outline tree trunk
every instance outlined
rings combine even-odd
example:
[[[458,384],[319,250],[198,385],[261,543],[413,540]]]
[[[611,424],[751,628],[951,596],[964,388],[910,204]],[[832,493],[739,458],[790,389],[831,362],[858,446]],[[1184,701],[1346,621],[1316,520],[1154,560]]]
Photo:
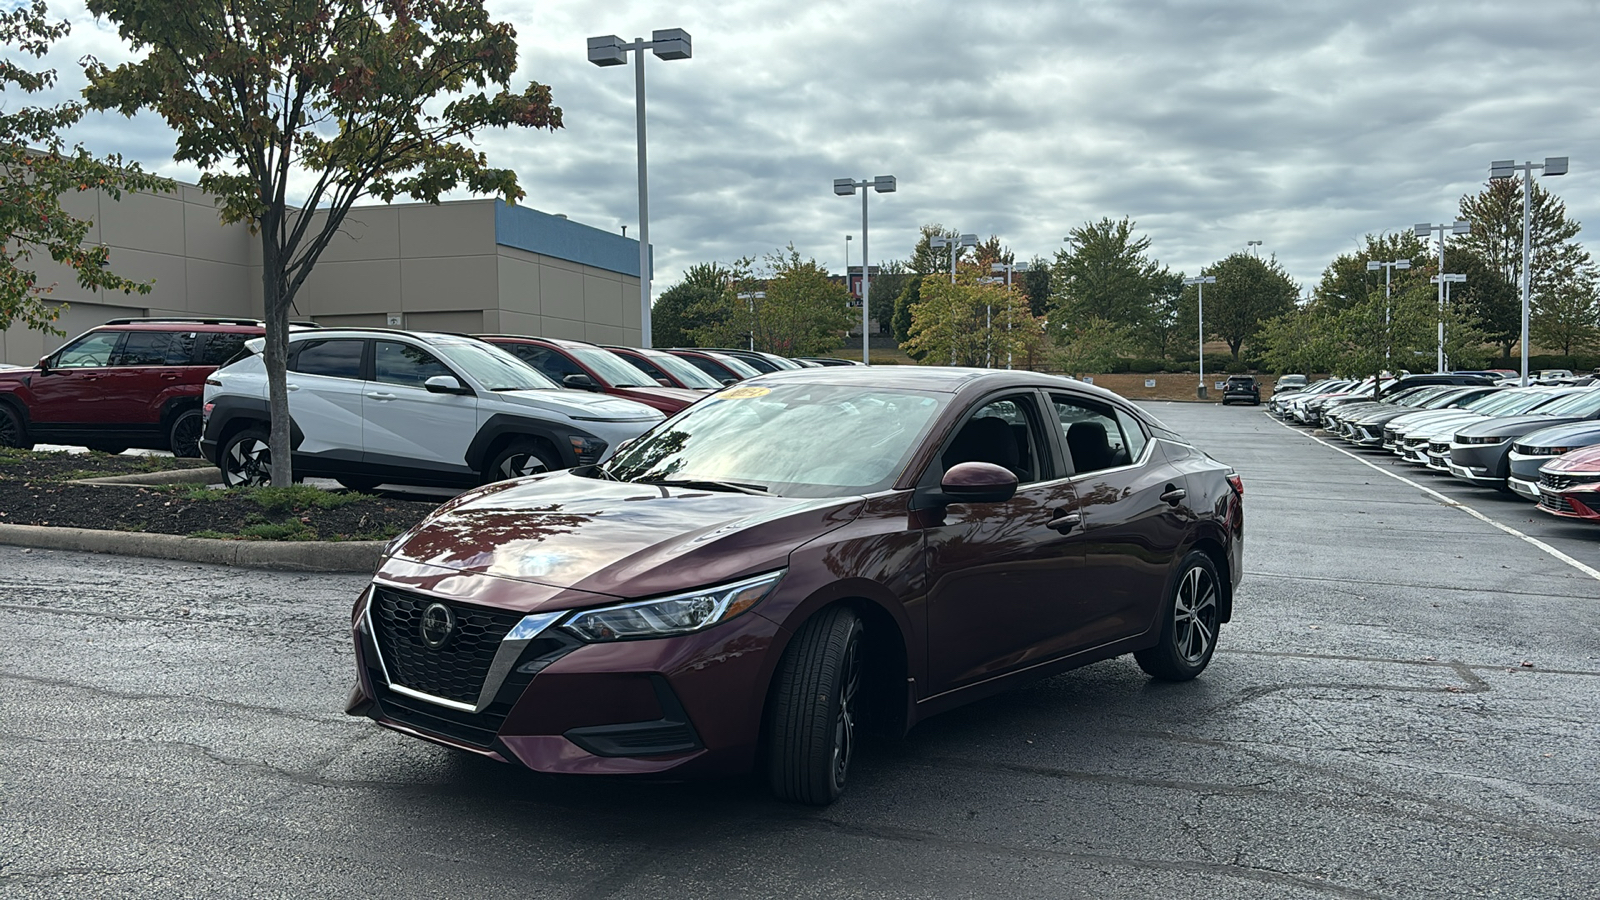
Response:
[[[286,374],[289,303],[284,295],[282,249],[276,243],[279,231],[277,218],[270,213],[262,218],[260,230],[263,254],[263,286],[265,333],[264,361],[267,373],[270,418],[269,443],[271,462],[270,473],[273,486],[282,487],[292,485],[290,418]]]

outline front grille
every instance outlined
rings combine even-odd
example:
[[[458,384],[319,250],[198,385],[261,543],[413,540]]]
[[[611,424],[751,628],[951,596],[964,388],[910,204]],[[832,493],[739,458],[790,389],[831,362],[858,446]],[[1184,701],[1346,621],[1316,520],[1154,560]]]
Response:
[[[440,649],[429,648],[423,641],[419,629],[424,609],[441,600],[386,588],[376,588],[372,604],[372,620],[378,645],[392,682],[415,691],[461,703],[475,704],[500,642],[522,617],[518,613],[450,602],[444,604],[454,613],[456,626]]]
[[[1429,443],[1428,449],[1431,454],[1440,455],[1448,454],[1450,447],[1450,442],[1446,441],[1434,441]]]
[[[1594,475],[1577,475],[1542,472],[1540,480],[1541,486],[1556,490],[1562,490],[1575,485],[1592,484],[1600,481],[1600,474]]]
[[[1541,492],[1539,505],[1549,510],[1570,513],[1576,512],[1569,500],[1562,495]]]

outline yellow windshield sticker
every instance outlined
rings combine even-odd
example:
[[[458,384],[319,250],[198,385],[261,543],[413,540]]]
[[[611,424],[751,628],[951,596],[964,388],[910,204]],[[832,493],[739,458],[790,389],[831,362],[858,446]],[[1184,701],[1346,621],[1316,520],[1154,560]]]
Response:
[[[770,388],[759,386],[738,387],[723,391],[720,396],[727,399],[746,399],[764,396],[770,393]]]

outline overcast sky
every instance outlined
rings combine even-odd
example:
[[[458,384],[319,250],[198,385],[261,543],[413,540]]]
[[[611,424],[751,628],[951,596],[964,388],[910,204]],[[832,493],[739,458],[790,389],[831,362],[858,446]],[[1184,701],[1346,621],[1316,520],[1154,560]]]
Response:
[[[870,198],[872,261],[907,257],[924,222],[999,237],[1022,258],[1053,253],[1072,226],[1103,217],[1133,217],[1160,262],[1190,274],[1257,239],[1308,289],[1334,255],[1354,249],[1364,234],[1453,219],[1461,195],[1479,190],[1491,159],[1569,155],[1573,173],[1547,184],[1590,229],[1582,236],[1592,251],[1600,234],[1600,5],[1595,2],[1305,2],[947,2],[724,0],[672,4],[610,0],[490,0],[492,13],[515,24],[522,49],[518,88],[529,78],[550,85],[566,124],[560,132],[484,133],[479,142],[493,164],[515,168],[532,207],[607,229],[638,233],[632,68],[596,68],[585,61],[586,36],[649,37],[653,28],[683,27],[693,35],[693,60],[647,62],[651,224],[658,294],[693,263],[766,253],[789,243],[837,271],[844,261],[844,236],[854,234],[850,262],[860,264],[860,202],[831,193],[833,178],[896,174],[900,191]],[[181,179],[199,174],[171,162],[171,133],[154,117],[95,116],[78,130],[97,152],[117,151]],[[51,5],[79,26],[51,58],[76,89],[72,61],[89,52],[111,62],[127,57],[108,23],[95,23],[76,0]]]

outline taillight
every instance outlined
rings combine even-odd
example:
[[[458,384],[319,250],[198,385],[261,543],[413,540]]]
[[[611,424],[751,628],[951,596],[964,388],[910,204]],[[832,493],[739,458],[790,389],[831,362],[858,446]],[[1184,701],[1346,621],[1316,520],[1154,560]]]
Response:
[[[1237,474],[1232,474],[1227,476],[1227,480],[1238,497],[1242,498],[1244,491],[1242,477]]]

